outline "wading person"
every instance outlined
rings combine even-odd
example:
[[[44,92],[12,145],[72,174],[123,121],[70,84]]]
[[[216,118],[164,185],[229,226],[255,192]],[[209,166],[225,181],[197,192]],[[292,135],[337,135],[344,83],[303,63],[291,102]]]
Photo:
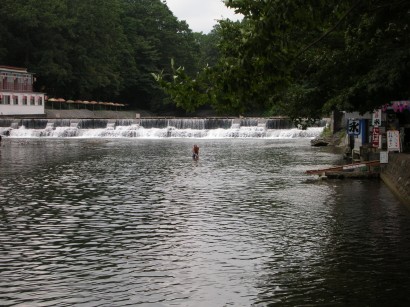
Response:
[[[199,158],[199,147],[195,144],[193,147],[192,152],[192,156],[194,160],[198,160]]]

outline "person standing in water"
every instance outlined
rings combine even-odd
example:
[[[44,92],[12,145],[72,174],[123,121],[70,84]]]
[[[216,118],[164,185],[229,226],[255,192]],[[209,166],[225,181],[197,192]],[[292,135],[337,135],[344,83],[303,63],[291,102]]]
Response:
[[[198,160],[199,158],[199,147],[195,144],[193,147],[192,152],[192,156],[194,160]]]

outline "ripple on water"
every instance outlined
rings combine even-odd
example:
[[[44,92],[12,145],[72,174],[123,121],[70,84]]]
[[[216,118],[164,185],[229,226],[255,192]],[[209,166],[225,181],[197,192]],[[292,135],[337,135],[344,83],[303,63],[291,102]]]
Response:
[[[332,164],[338,158],[327,152],[312,157],[308,141],[240,140],[201,140],[201,160],[193,163],[190,157],[191,144],[185,140],[136,141],[118,140],[101,143],[89,143],[79,140],[60,146],[36,143],[35,150],[28,145],[18,149],[17,160],[13,171],[14,155],[2,156],[0,178],[0,305],[62,305],[111,306],[150,304],[157,306],[224,306],[329,304],[393,302],[407,302],[408,274],[410,270],[410,230],[409,215],[380,183],[306,182],[303,172],[311,164]]]

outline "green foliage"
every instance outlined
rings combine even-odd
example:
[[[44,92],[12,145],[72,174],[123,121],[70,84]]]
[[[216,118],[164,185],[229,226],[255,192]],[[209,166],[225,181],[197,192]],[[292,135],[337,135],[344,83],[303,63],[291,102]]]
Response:
[[[212,85],[213,97],[212,103],[214,108],[222,112],[275,114],[288,115],[297,122],[313,121],[334,110],[358,111],[364,113],[392,100],[405,99],[410,98],[410,50],[410,27],[408,21],[409,1],[392,1],[382,0],[356,1],[344,0],[340,1],[260,0],[226,0],[225,5],[244,15],[243,21],[237,24],[223,19],[215,30],[218,37],[219,60],[206,70],[207,78],[195,77],[196,80],[205,79],[208,86]],[[174,84],[172,97],[177,97],[178,84]],[[192,109],[197,105],[195,100],[191,106],[183,106]],[[184,85],[191,81],[184,79]]]
[[[198,33],[194,33],[195,41],[198,45],[200,52],[200,56],[198,62],[199,67],[214,66],[218,62],[220,55],[218,48],[218,46],[221,40],[221,36],[219,34],[218,29],[221,28],[217,24],[212,31],[208,34]]]
[[[410,98],[410,50],[409,1],[370,0],[366,1],[338,0],[325,1],[321,0],[225,0],[226,5],[245,16],[240,23],[222,19],[210,34],[192,33],[185,21],[178,20],[162,0],[29,0],[1,0],[0,5],[2,16],[0,24],[0,64],[26,67],[37,74],[37,89],[54,96],[76,99],[120,100],[141,108],[162,109],[162,100],[174,102],[175,106],[191,111],[205,105],[211,106],[221,114],[264,114],[287,115],[296,121],[318,118],[333,110],[370,111],[392,100],[406,99]],[[169,65],[171,57],[177,65]]]
[[[358,8],[356,18],[351,21],[345,32],[345,50],[347,58],[342,58],[339,62],[343,69],[349,69],[349,78],[344,79],[337,95],[329,102],[337,106],[341,106],[348,110],[356,110],[364,112],[393,100],[407,99],[410,95],[410,90],[407,85],[410,81],[409,67],[410,63],[410,28],[408,22],[408,13],[410,9],[410,3],[406,1],[391,2],[387,1],[371,1],[368,5]]]
[[[203,72],[197,74],[198,79],[189,77],[183,67],[175,68],[174,59],[171,59],[171,75],[166,75],[163,71],[158,74],[152,73],[153,76],[170,97],[177,107],[182,108],[188,112],[191,112],[203,105],[212,104],[215,98],[211,87],[207,81],[207,68],[204,68]]]
[[[199,53],[199,48],[191,31],[186,23],[178,20],[161,0],[109,0],[105,1],[93,0],[27,0],[23,1],[1,0],[0,5],[2,16],[0,24],[0,64],[25,67],[36,73],[38,90],[45,91],[51,96],[60,96],[73,99],[118,100],[127,102],[136,107],[149,108],[158,108],[158,101],[164,96],[158,86],[149,73],[159,71],[169,63],[169,59],[173,57],[191,72],[196,72]]]
[[[330,127],[325,127],[322,132],[321,135],[321,137],[325,138],[329,138],[333,136],[333,132]]]
[[[302,117],[315,115],[319,116],[335,109],[342,110],[371,111],[375,108],[392,100],[405,99],[410,96],[409,83],[409,52],[410,28],[408,22],[408,15],[410,4],[407,0],[393,2],[384,0],[360,2],[352,1],[276,1],[227,0],[227,5],[244,14],[246,19],[252,26],[252,30],[246,33],[245,41],[251,37],[252,44],[244,45],[245,50],[252,50],[244,56],[249,60],[249,55],[258,54],[264,48],[271,48],[272,52],[261,55],[265,60],[277,56],[280,61],[283,55],[284,66],[276,65],[274,74],[282,74],[286,78],[288,69],[290,78],[284,88],[278,90],[271,86],[267,96],[275,97],[274,102],[287,114],[294,117],[297,112]]]

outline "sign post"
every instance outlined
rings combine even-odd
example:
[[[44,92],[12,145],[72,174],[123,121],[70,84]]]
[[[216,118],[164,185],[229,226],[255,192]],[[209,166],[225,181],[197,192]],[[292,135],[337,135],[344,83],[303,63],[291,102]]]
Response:
[[[400,152],[400,134],[398,130],[388,130],[387,133],[387,150],[390,151],[396,151]]]
[[[379,148],[380,146],[380,128],[378,127],[373,127],[372,140],[372,146],[376,148]]]
[[[381,151],[380,154],[380,163],[383,164],[387,164],[388,162],[388,152],[386,151]]]
[[[349,119],[348,122],[348,134],[351,135],[360,135],[360,121],[358,120],[353,119]]]
[[[372,117],[372,125],[375,127],[379,127],[381,126],[382,118],[382,110],[380,109],[376,110],[375,110]]]

